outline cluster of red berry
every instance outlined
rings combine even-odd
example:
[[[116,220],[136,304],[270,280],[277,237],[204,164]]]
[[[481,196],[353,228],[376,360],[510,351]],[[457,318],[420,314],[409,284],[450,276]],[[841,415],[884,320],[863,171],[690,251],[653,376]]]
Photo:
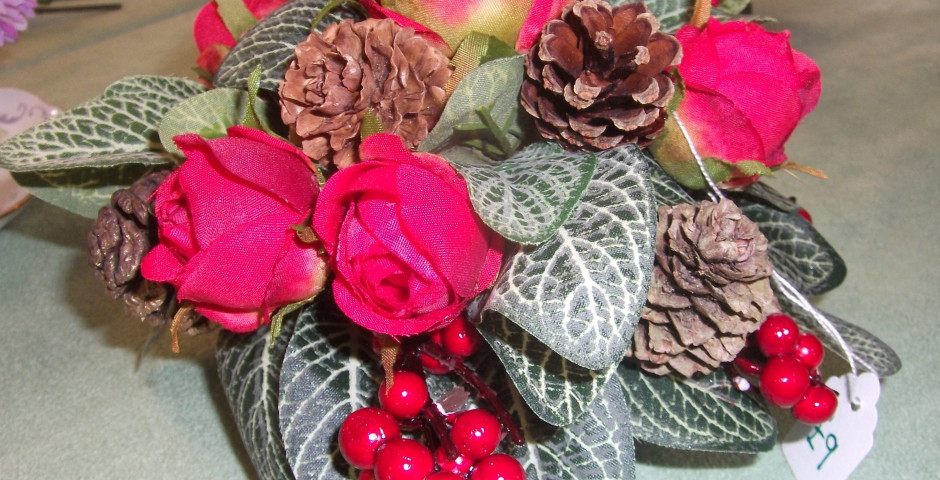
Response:
[[[761,326],[749,340],[749,346],[733,361],[737,372],[747,378],[757,379],[762,396],[771,404],[790,409],[795,419],[808,424],[821,424],[830,419],[835,412],[838,402],[835,392],[822,383],[818,368],[822,363],[825,350],[820,340],[812,333],[801,333],[795,321],[785,314],[776,313],[768,316]]]
[[[503,437],[504,425],[512,420],[501,406],[496,407],[500,418],[484,409],[474,409],[448,414],[431,401],[423,371],[440,375],[453,371],[480,391],[481,397],[492,404],[496,396],[462,363],[462,358],[476,352],[482,341],[478,331],[467,320],[461,319],[430,335],[424,342],[404,346],[398,357],[391,385],[381,382],[378,395],[380,408],[370,407],[352,412],[343,422],[338,435],[340,452],[349,464],[360,470],[358,480],[526,480],[525,470],[513,456],[495,452]],[[415,431],[414,439],[403,436],[402,431]],[[514,425],[506,425],[508,430],[515,429]]]

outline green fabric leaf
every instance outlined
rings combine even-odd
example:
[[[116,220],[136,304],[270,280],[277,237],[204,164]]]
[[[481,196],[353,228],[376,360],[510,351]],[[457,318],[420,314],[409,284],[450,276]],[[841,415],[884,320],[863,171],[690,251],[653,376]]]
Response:
[[[525,244],[538,244],[552,237],[572,213],[593,174],[597,160],[596,155],[580,152],[567,152],[555,143],[543,142],[530,145],[496,166],[462,163],[458,157],[454,165],[467,182],[474,208],[484,222],[502,236],[512,241]]]
[[[694,0],[648,0],[644,2],[651,12],[661,23],[661,31],[668,33],[673,33],[689,21],[694,5]],[[631,3],[630,0],[614,0],[609,3],[616,5],[627,3]]]
[[[354,469],[348,465],[339,453],[336,434],[344,419],[353,411],[371,405],[376,399],[378,383],[372,375],[377,361],[370,357],[370,334],[343,315],[332,301],[332,294],[328,292],[302,311],[297,320],[297,326],[288,346],[281,371],[280,386],[280,426],[290,464],[297,479],[356,478]]]
[[[647,160],[650,172],[650,181],[652,188],[652,194],[658,206],[673,206],[684,203],[695,203],[695,201],[689,194],[675,179],[665,172],[659,164],[653,160],[648,151],[643,151],[643,155]]]
[[[902,363],[898,355],[890,346],[868,331],[827,312],[821,312],[833,325],[852,351],[852,356],[858,367],[872,372],[882,378],[895,374],[901,369]],[[801,328],[815,332],[820,340],[826,345],[828,351],[842,358],[847,360],[846,356],[836,341],[832,340],[814,320],[803,310],[796,306],[783,295],[778,294],[782,307],[800,324]]]
[[[15,180],[32,194],[46,202],[82,216],[93,219],[97,218],[99,209],[109,203],[111,195],[120,188],[125,188],[143,176],[166,166],[162,164],[155,166],[123,157],[126,162],[109,168],[70,168],[66,170],[12,173]]]
[[[213,80],[213,84],[220,87],[242,88],[252,71],[260,64],[263,71],[260,86],[264,90],[276,91],[290,62],[294,57],[294,48],[311,33],[311,21],[330,0],[293,0],[276,10],[243,35],[223,61]],[[346,19],[362,20],[361,16],[352,8],[341,7],[331,11],[315,29],[318,33],[327,25]]]
[[[207,139],[226,137],[228,127],[241,124],[252,104],[250,93],[243,90],[228,88],[216,88],[188,99],[180,103],[166,114],[158,129],[161,142],[167,151],[179,155],[183,155],[172,140],[177,135],[195,133]],[[270,132],[270,127],[264,115],[259,119],[263,124],[263,129]],[[263,99],[259,98],[255,100],[263,111],[267,104]]]
[[[717,8],[731,15],[739,14],[745,10],[750,4],[752,0],[722,0]]]
[[[845,279],[847,272],[845,263],[835,250],[813,226],[798,214],[793,212],[784,212],[736,195],[733,199],[747,217],[756,222],[769,243],[768,251],[776,271],[793,283],[799,290],[809,295],[818,295],[836,288]]]
[[[234,38],[238,38],[258,22],[257,18],[253,15],[246,5],[244,0],[216,0],[219,15],[228,30]]]
[[[707,377],[692,379],[681,379],[670,376],[655,376],[641,372],[633,365],[624,363],[617,369],[616,376],[626,396],[635,437],[644,442],[677,449],[731,452],[760,452],[772,449],[776,440],[777,431],[774,419],[760,404],[736,388],[721,368]]]
[[[762,175],[773,176],[774,171],[761,162],[754,160],[737,161],[733,164],[744,176]]]
[[[766,183],[758,181],[747,186],[743,193],[749,197],[753,197],[754,200],[765,203],[774,208],[786,212],[797,212],[801,209],[800,205],[796,203],[794,199],[786,196],[771,187]]]
[[[494,351],[525,402],[538,417],[549,424],[559,426],[569,425],[582,415],[607,382],[614,369],[595,371],[576,365],[555,352],[520,327],[500,315],[491,313],[480,327],[480,332]]]
[[[630,343],[634,326],[645,303],[652,264],[656,222],[646,159],[635,145],[626,145],[597,153],[598,163],[593,177],[569,219],[550,240],[530,249],[524,249],[511,258],[484,305],[485,315],[495,313],[510,319],[561,356],[588,369],[606,370],[619,363]]]
[[[109,167],[128,163],[163,164],[169,161],[159,155],[160,144],[156,128],[167,112],[178,103],[203,91],[204,87],[195,82],[180,78],[156,76],[136,76],[122,79],[108,87],[100,97],[68,111],[59,116],[30,129],[0,145],[0,167],[17,172],[60,170],[79,167]]]
[[[293,479],[281,436],[278,409],[280,373],[282,362],[294,322],[285,322],[281,334],[273,343],[266,326],[253,333],[242,335],[224,331],[220,334],[216,356],[220,381],[233,413],[240,434],[255,468],[260,476],[267,479]]]
[[[480,124],[480,130],[484,129],[478,110],[484,108],[500,129],[501,141],[510,145],[514,149],[519,147],[522,135],[519,123],[519,109],[518,96],[523,80],[524,56],[518,55],[513,57],[496,59],[484,64],[468,73],[460,82],[448,101],[436,125],[417,148],[422,151],[433,152],[438,151],[455,141],[455,130],[460,126]],[[503,152],[507,155],[512,152]]]

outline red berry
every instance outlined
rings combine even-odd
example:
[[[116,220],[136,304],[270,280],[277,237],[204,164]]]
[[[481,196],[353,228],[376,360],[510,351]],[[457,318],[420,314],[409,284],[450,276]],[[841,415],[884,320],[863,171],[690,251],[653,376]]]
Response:
[[[443,346],[449,351],[455,355],[465,357],[473,354],[478,350],[483,341],[483,338],[474,325],[465,318],[461,316],[442,330],[442,336]]]
[[[755,334],[758,347],[765,356],[770,357],[781,355],[789,355],[793,353],[796,346],[799,334],[798,326],[792,318],[784,314],[776,313],[768,316]]]
[[[797,213],[802,217],[809,223],[812,224],[813,222],[812,216],[810,214],[807,210],[801,208]]]
[[[750,358],[740,355],[734,359],[734,364],[738,371],[743,375],[749,375],[747,376],[755,377],[759,375],[762,369],[762,365]]]
[[[797,360],[791,356],[779,356],[770,359],[765,365],[760,376],[760,389],[765,399],[776,406],[787,408],[792,406],[802,399],[810,385],[809,371]]]
[[[415,440],[402,438],[387,441],[376,453],[374,473],[377,480],[422,480],[434,471],[434,463],[430,452],[427,447]]]
[[[375,480],[375,476],[373,471],[371,470],[361,470],[357,478],[359,480]]]
[[[469,473],[473,465],[473,459],[459,453],[454,459],[448,459],[444,448],[438,448],[434,454],[435,461],[438,466],[440,471],[452,473],[464,476]]]
[[[401,432],[396,420],[389,413],[377,408],[365,408],[353,412],[344,420],[339,430],[338,441],[340,451],[349,464],[358,469],[371,469],[374,465],[375,453],[379,447],[389,440],[401,437]]]
[[[381,406],[397,418],[406,419],[415,417],[429,400],[429,395],[424,379],[418,374],[408,371],[395,371],[393,378],[392,386],[387,388],[384,380],[379,387],[379,401]]]
[[[821,424],[832,418],[838,406],[838,400],[836,394],[830,389],[823,385],[814,385],[809,388],[803,398],[792,407],[791,412],[796,419],[804,423],[811,424]]]
[[[434,473],[426,477],[425,480],[465,480],[466,477],[461,475],[455,474],[454,473],[441,471],[441,472]]]
[[[491,454],[499,444],[501,436],[501,426],[497,418],[487,410],[475,409],[460,414],[454,423],[450,433],[451,438],[454,444],[461,453],[473,459],[479,459]]]
[[[526,480],[526,475],[524,470],[520,463],[514,458],[505,454],[495,454],[482,458],[476,463],[470,476],[470,480]]]
[[[814,369],[820,366],[823,360],[825,351],[822,343],[814,334],[804,333],[799,336],[793,355],[798,360],[809,369]]]

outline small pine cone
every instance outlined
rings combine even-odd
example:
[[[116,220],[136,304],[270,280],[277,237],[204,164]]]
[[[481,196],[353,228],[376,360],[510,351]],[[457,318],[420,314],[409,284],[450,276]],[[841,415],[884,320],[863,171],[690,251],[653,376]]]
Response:
[[[152,213],[151,196],[168,175],[170,171],[158,171],[143,177],[128,188],[118,190],[112,195],[110,205],[100,208],[98,218],[88,235],[88,259],[112,298],[121,298],[125,304],[125,312],[154,326],[162,326],[177,309],[172,286],[163,283],[149,281],[141,276],[139,267],[143,258],[158,241],[156,221]],[[181,330],[191,333],[204,331],[209,323],[200,316],[192,314],[183,320]]]
[[[632,350],[626,355],[637,360],[641,368],[655,374],[677,373],[686,377],[699,373],[709,374],[722,363],[732,361],[744,346],[747,335],[756,330],[767,315],[780,310],[770,284],[772,265],[767,252],[768,243],[755,223],[746,218],[732,201],[723,198],[719,203],[703,202],[698,206],[683,204],[672,207],[660,206],[656,242],[656,260],[647,300],[635,332]]]
[[[566,6],[560,20],[549,21],[543,29],[539,42],[530,49],[526,61],[526,77],[521,90],[521,104],[535,119],[535,124],[543,137],[560,142],[568,148],[578,150],[602,150],[628,143],[647,145],[664,129],[666,115],[666,107],[674,93],[673,80],[663,71],[669,66],[678,64],[681,57],[681,46],[673,36],[659,32],[659,22],[642,3],[630,3],[613,7],[602,0],[580,0]]]
[[[369,108],[381,122],[385,132],[401,136],[406,146],[416,147],[438,120],[446,100],[444,86],[452,72],[447,57],[420,37],[414,35],[413,29],[401,27],[389,19],[369,19],[358,23],[348,20],[328,26],[321,34],[313,33],[295,48],[296,57],[291,63],[279,88],[282,120],[291,127],[291,135],[301,141],[303,151],[322,166],[334,164],[341,168],[356,163],[361,123]]]

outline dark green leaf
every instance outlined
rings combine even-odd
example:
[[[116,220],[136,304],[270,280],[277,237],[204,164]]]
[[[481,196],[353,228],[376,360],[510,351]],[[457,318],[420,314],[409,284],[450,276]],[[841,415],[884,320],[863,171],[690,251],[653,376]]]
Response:
[[[216,356],[219,376],[235,418],[238,429],[254,466],[261,477],[267,479],[293,479],[286,455],[278,418],[278,405],[280,370],[286,347],[293,328],[293,322],[286,322],[273,345],[266,326],[251,334],[242,335],[225,332],[220,334]]]
[[[668,33],[673,33],[683,25],[687,23],[691,15],[694,4],[694,0],[648,0],[644,2],[652,14],[661,22],[661,30]],[[631,2],[628,0],[614,0],[610,2],[613,5],[617,5]]]
[[[819,295],[835,288],[843,282],[847,272],[845,263],[835,250],[812,225],[795,212],[784,212],[760,203],[741,197],[734,197],[735,202],[747,217],[756,222],[769,243],[768,251],[776,271],[793,283],[799,290],[809,295]]]
[[[496,166],[458,163],[454,165],[467,181],[474,207],[483,221],[502,236],[512,241],[525,244],[537,244],[551,238],[570,216],[593,174],[597,159],[591,154],[568,152],[554,143],[543,142],[530,145]]]
[[[311,31],[311,22],[330,0],[293,0],[273,12],[245,34],[226,57],[216,74],[213,83],[217,86],[236,88],[242,88],[253,70],[261,64],[263,72],[259,88],[275,91],[294,55],[295,46],[307,38]],[[355,10],[343,7],[330,11],[315,29],[319,33],[327,25],[346,19],[360,20],[361,18]]]
[[[598,163],[593,177],[570,218],[551,239],[531,249],[524,249],[512,257],[485,304],[483,309],[510,319],[558,354],[574,363],[593,370],[607,370],[619,363],[629,344],[636,321],[645,302],[653,259],[655,224],[654,203],[651,197],[646,159],[635,146],[628,145],[597,153]],[[570,422],[575,417],[567,416],[563,422]]]
[[[280,426],[291,467],[297,479],[329,479],[354,478],[354,469],[346,464],[338,450],[337,433],[342,422],[351,412],[367,406],[376,400],[378,382],[372,377],[376,361],[370,358],[370,334],[343,315],[333,303],[331,294],[327,292],[300,313],[294,334],[288,346],[281,371],[280,386]]]
[[[627,399],[635,437],[645,442],[676,449],[733,452],[756,452],[770,450],[774,446],[777,432],[774,418],[756,402],[736,388],[721,369],[706,377],[697,379],[680,379],[670,376],[659,377],[640,372],[635,366],[624,363],[617,370],[616,376],[622,387]]]
[[[647,151],[642,152],[646,158],[649,165],[651,183],[653,196],[658,206],[673,206],[684,203],[695,203],[695,201],[682,186],[660,167],[658,163],[650,157]]]
[[[821,312],[833,325],[851,349],[853,358],[859,368],[870,371],[883,378],[897,373],[902,365],[900,358],[892,348],[873,334],[862,328],[826,312]],[[845,354],[839,346],[837,342],[832,339],[807,312],[796,306],[783,295],[777,295],[784,309],[805,329],[815,332],[830,352],[847,359]]]

